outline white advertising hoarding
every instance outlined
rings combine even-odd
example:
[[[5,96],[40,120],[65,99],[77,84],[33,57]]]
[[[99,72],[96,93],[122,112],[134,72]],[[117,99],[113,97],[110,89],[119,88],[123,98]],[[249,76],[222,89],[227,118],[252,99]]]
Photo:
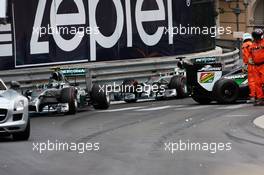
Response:
[[[6,14],[7,4],[7,0],[0,0],[0,18],[6,18]]]

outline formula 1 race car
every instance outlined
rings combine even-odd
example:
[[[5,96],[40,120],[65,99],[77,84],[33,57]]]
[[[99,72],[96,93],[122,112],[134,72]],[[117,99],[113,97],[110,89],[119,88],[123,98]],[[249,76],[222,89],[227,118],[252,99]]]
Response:
[[[98,84],[94,84],[90,92],[89,92],[84,88],[79,87],[77,83],[70,83],[65,75],[72,76],[85,76],[86,69],[55,69],[50,78],[48,84],[44,84],[36,87],[32,89],[26,91],[25,96],[30,100],[29,105],[29,110],[36,112],[51,111],[55,111],[59,113],[74,114],[76,113],[78,108],[84,106],[93,105],[95,109],[108,109],[110,102],[109,94],[108,96],[105,92],[101,92]]]
[[[203,58],[198,58],[191,60],[186,60],[179,62],[179,66],[185,68],[187,73],[187,86],[192,98],[197,102],[201,104],[208,104],[213,101],[217,101],[219,103],[223,104],[227,104],[234,103],[239,100],[244,100],[246,101],[249,97],[249,89],[248,84],[247,73],[243,71],[242,67],[238,67],[230,72],[225,74],[222,69],[222,64],[216,60],[218,58],[210,57]]]
[[[185,71],[176,69],[175,69],[171,72],[167,73],[156,76],[151,77],[145,82],[141,83],[134,79],[125,79],[122,84],[120,90],[121,88],[121,92],[114,93],[114,97],[115,101],[118,101],[123,100],[128,103],[132,103],[135,102],[140,99],[153,99],[158,100],[170,98],[184,98],[188,96],[188,94],[186,82]]]
[[[8,89],[4,83],[0,78],[0,134],[10,134],[12,135],[14,140],[27,140],[30,136],[30,120],[28,116],[28,99],[14,89]],[[15,82],[11,82],[11,88],[19,88],[19,84]]]

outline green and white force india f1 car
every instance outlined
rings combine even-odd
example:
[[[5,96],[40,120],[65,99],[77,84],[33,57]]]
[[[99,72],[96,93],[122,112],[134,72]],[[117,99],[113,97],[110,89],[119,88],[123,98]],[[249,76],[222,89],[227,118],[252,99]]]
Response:
[[[192,98],[197,102],[201,104],[208,104],[213,101],[217,101],[218,103],[225,104],[234,103],[239,100],[244,100],[246,101],[249,97],[249,89],[248,84],[247,73],[242,71],[242,67],[235,69],[228,73],[224,73],[222,69],[222,64],[218,62],[216,58],[209,58],[198,58],[191,61],[186,60],[179,63],[179,66],[185,67],[187,74],[187,83],[188,89],[191,94]]]

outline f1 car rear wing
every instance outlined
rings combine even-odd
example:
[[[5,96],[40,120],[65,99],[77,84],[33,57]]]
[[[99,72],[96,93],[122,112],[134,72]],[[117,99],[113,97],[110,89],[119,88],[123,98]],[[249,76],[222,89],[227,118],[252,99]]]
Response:
[[[190,60],[186,60],[185,58],[185,60],[179,59],[178,66],[178,67],[183,69],[189,66],[201,66],[209,64],[218,64],[216,65],[222,64],[217,57],[200,57],[198,58],[194,58]],[[178,59],[177,57],[176,59]]]
[[[59,71],[60,72],[66,77],[73,77],[86,76],[87,70],[88,69],[82,68],[65,68],[55,67],[50,69],[55,72]]]
[[[68,81],[73,80],[70,82],[74,81],[74,83],[69,83],[73,86],[78,86],[80,85],[76,82],[80,82],[80,79],[85,82],[86,86],[86,88],[88,91],[91,90],[92,82],[91,78],[90,71],[87,70],[89,69],[83,68],[64,68],[56,67],[51,69],[54,71],[60,71],[67,80]]]
[[[61,71],[65,77],[75,77],[82,76],[86,76],[87,70],[84,68],[68,68],[66,69],[61,69]]]

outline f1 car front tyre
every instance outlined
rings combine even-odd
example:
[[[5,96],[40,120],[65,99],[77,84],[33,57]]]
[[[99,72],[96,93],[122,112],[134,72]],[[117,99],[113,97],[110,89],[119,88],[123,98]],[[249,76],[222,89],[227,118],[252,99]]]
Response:
[[[28,119],[28,122],[25,130],[21,132],[13,133],[12,135],[14,140],[19,141],[25,141],[29,139],[30,135],[30,119]]]
[[[75,114],[77,112],[78,104],[76,95],[76,91],[75,88],[71,87],[67,88],[65,88],[61,90],[61,101],[64,103],[68,103],[69,107],[69,110],[67,114]]]
[[[106,94],[106,90],[104,88],[104,90],[100,88],[98,84],[94,84],[91,91],[91,96],[93,105],[95,109],[108,109],[110,105],[110,98],[109,94]]]
[[[233,80],[229,79],[219,79],[215,84],[213,89],[213,93],[215,96],[218,103],[225,104],[235,103],[239,96],[239,86]]]
[[[187,86],[186,77],[184,76],[173,76],[170,81],[169,86],[168,84],[169,89],[176,89],[177,93],[177,97],[180,98],[184,98],[188,96]]]

